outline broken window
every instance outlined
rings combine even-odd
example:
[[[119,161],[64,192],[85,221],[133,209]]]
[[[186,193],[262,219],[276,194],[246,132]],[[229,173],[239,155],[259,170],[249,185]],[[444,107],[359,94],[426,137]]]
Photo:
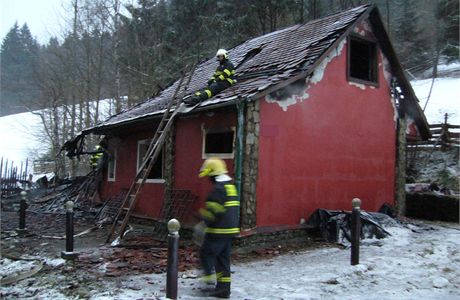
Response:
[[[213,129],[204,131],[203,150],[203,158],[208,158],[213,156],[223,158],[233,158],[234,154],[235,130],[234,126],[233,128],[219,129]]]
[[[163,150],[161,150],[147,178],[146,182],[163,182]],[[138,141],[137,158],[137,172],[139,172],[145,155],[149,147],[151,140],[149,139],[145,139],[147,140],[142,140]]]
[[[117,154],[116,149],[113,155],[111,154],[108,155],[108,169],[107,180],[110,181],[115,181],[116,163],[116,158]]]
[[[376,43],[372,41],[356,37],[350,37],[349,41],[348,58],[348,80],[353,81],[359,81],[357,82],[376,84],[378,83],[377,78],[377,50]]]

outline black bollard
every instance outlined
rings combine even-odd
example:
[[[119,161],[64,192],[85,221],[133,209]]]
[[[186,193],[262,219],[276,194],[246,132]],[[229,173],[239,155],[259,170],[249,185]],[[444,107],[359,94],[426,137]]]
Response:
[[[65,205],[66,209],[66,251],[62,251],[61,253],[61,257],[65,259],[71,260],[77,258],[78,254],[74,252],[74,242],[73,238],[74,234],[73,217],[73,211],[74,203],[71,201],[67,201]]]
[[[351,215],[351,265],[355,265],[359,264],[359,257],[360,237],[361,229],[360,210],[361,200],[355,197],[352,201],[352,207],[353,207]]]
[[[168,237],[168,254],[167,267],[166,298],[171,299],[177,299],[178,289],[178,256],[179,234],[180,224],[178,220],[172,218],[168,223],[167,227],[169,232]]]
[[[25,234],[28,232],[26,228],[26,211],[28,206],[27,203],[26,199],[27,197],[27,190],[28,189],[24,190],[20,193],[21,197],[20,203],[19,218],[19,228],[16,230],[18,234],[23,235],[21,234]]]

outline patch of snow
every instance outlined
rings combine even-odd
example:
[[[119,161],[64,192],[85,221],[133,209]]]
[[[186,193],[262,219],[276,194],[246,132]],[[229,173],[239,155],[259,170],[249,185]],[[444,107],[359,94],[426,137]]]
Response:
[[[0,149],[0,158],[4,157],[4,164],[6,159],[14,162],[17,167],[22,162],[26,162],[27,157],[34,158],[31,154],[33,153],[46,151],[46,145],[37,138],[37,132],[42,131],[42,129],[40,117],[29,112],[6,116],[0,118],[0,141],[2,141]],[[29,166],[31,166],[31,162],[29,160]]]
[[[2,278],[8,276],[13,276],[19,274],[19,273],[32,270],[37,264],[37,261],[25,260],[16,260],[16,261],[6,258],[0,258],[0,275]]]
[[[393,235],[381,240],[379,245],[362,245],[360,251],[360,265],[350,266],[350,249],[327,248],[294,253],[264,260],[246,263],[233,264],[232,287],[231,299],[364,299],[458,299],[460,283],[460,239],[458,239],[460,228],[458,224],[449,223],[446,227],[433,224],[427,225],[411,225],[385,228]],[[154,282],[148,288],[148,292],[144,289],[139,291],[128,289],[119,290],[117,294],[111,294],[118,299],[138,299],[154,295],[164,299],[166,280],[165,274],[154,274],[130,277],[136,286],[146,286],[145,281]],[[203,299],[196,288],[201,284],[197,279],[179,275],[179,299]],[[106,292],[94,293],[91,299],[109,299]]]
[[[65,264],[66,262],[67,261],[61,258],[57,258],[59,259],[45,259],[44,262],[47,265],[53,267],[59,267]]]
[[[430,88],[432,83],[432,79],[428,79],[412,81],[411,84],[417,96],[420,101],[420,105],[422,109],[426,106],[425,114],[429,124],[444,123],[444,115],[448,113],[448,122],[451,124],[460,124],[460,78],[436,78],[432,90],[430,98],[428,99]]]
[[[232,289],[231,299],[249,299],[253,300],[272,299],[330,299],[334,300],[349,299],[363,300],[372,299],[437,299],[450,300],[459,299],[460,277],[460,224],[418,221],[417,223],[396,224],[384,228],[392,235],[373,243],[362,243],[360,249],[360,264],[354,266],[350,265],[350,249],[334,248],[324,248],[293,252],[280,256],[248,262],[239,262],[232,265]],[[114,280],[102,279],[105,283],[92,291],[89,299],[97,300],[116,299],[122,300],[133,299],[166,299],[166,273],[121,277]],[[24,298],[31,293],[37,299],[76,299],[78,294],[65,296],[60,293],[61,286],[55,284],[56,280],[50,280],[45,285],[31,286],[27,279],[12,285],[2,287],[2,295],[18,298]],[[199,270],[190,270],[179,274],[178,285],[178,297],[183,300],[195,300],[204,298],[199,289],[203,284],[196,278]],[[28,262],[16,262],[3,258],[0,262],[0,270],[10,269],[21,270]],[[47,276],[50,274],[40,273],[35,276]],[[104,264],[100,271],[104,271]]]
[[[53,178],[55,175],[54,171],[49,173],[45,173],[33,174],[32,178],[32,182],[36,182],[39,179],[43,177],[45,177],[49,180]]]

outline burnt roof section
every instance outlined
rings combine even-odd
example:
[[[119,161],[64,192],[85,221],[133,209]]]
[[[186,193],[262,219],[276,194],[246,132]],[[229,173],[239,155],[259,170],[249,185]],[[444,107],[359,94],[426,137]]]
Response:
[[[300,25],[296,25],[249,40],[227,51],[236,69],[236,76],[237,82],[231,87],[201,104],[202,107],[230,104],[241,99],[248,100],[255,99],[309,75],[328,53],[331,50],[351,32],[354,26],[370,16],[371,12],[377,11],[370,20],[380,17],[375,6],[364,5]],[[94,132],[103,133],[108,129],[151,118],[163,112],[178,86],[179,79],[158,95],[109,118],[92,128],[85,130],[84,133]],[[205,87],[205,84],[214,72],[217,65],[215,57],[196,66],[186,91],[180,90],[178,94],[185,96]],[[397,79],[405,85],[402,92],[407,92],[406,99],[418,106],[416,97],[406,79]],[[400,75],[404,77],[402,70],[390,44],[384,50],[390,51],[390,62],[392,69],[395,67],[400,69]],[[387,39],[385,43],[390,43],[380,20],[377,20],[379,31],[384,30],[379,36]],[[421,115],[419,125],[423,125],[424,116],[420,109],[414,112]]]

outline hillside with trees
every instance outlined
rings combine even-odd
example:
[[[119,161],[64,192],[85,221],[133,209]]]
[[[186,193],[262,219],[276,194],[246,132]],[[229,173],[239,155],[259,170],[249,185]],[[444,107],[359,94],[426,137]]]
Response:
[[[61,29],[64,35],[52,38],[42,46],[31,34],[27,24],[13,24],[1,45],[1,75],[0,116],[38,109],[45,129],[45,135],[50,147],[50,156],[63,160],[59,151],[64,142],[75,136],[78,132],[99,122],[101,118],[99,104],[100,99],[112,99],[114,113],[140,102],[156,94],[177,78],[186,65],[212,57],[218,48],[231,48],[247,40],[294,24],[305,23],[311,20],[359,5],[368,3],[377,5],[400,60],[409,77],[418,77],[427,70],[432,70],[430,75],[437,77],[436,67],[440,61],[459,60],[459,2],[455,0],[378,0],[370,1],[348,0],[258,0],[239,1],[171,0],[138,0],[134,6],[122,0],[67,0],[67,26]]]

